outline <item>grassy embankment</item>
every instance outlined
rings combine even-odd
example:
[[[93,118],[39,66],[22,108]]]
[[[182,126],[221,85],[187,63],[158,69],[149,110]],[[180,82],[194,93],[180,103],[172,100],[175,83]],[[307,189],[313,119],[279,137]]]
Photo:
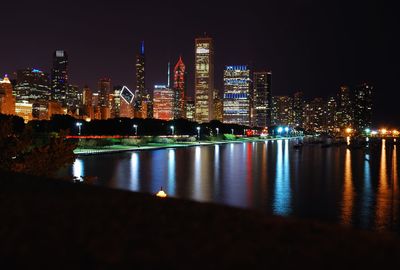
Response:
[[[291,219],[268,217],[260,213],[210,204],[202,204],[189,201],[173,199],[159,199],[154,196],[104,188],[4,173],[0,173],[0,255],[0,269],[10,269],[15,266],[34,268],[39,265],[47,269],[68,269],[88,267],[92,269],[131,269],[136,266],[140,269],[152,269],[156,268],[173,269],[290,269],[302,267],[317,269],[360,269],[366,267],[370,269],[382,269],[389,266],[396,270],[400,265],[400,241],[396,235],[359,231],[347,228]]]
[[[107,153],[130,151],[152,150],[166,148],[172,148],[189,147],[203,145],[208,145],[232,143],[254,142],[278,139],[270,137],[266,138],[254,137],[238,137],[226,134],[218,137],[212,137],[199,141],[192,137],[185,138],[157,137],[129,138],[130,139],[86,139],[78,141],[78,146],[73,153],[80,155],[85,155]]]

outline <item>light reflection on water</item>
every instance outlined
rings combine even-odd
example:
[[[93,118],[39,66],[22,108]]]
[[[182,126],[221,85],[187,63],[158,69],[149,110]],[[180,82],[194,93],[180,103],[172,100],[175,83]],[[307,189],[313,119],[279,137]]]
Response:
[[[351,152],[348,148],[346,151],[345,157],[344,172],[344,182],[343,195],[342,220],[342,224],[348,225],[351,224],[352,213],[353,209],[353,202],[354,196],[353,189],[353,185],[351,161]]]
[[[273,209],[273,213],[277,215],[288,216],[290,213],[290,202],[291,198],[290,181],[289,151],[289,144],[287,140],[283,141],[278,139],[277,144],[277,153],[276,172],[275,189]]]
[[[399,199],[397,146],[392,146],[386,141],[364,150],[349,150],[346,146],[324,149],[319,146],[304,146],[302,151],[293,149],[293,142],[285,140],[267,142],[219,145],[125,153],[79,157],[63,176],[97,176],[99,180],[96,184],[155,194],[162,186],[169,196],[217,203],[256,209],[268,214],[309,218],[350,225],[368,229],[400,231],[399,218],[400,203]]]

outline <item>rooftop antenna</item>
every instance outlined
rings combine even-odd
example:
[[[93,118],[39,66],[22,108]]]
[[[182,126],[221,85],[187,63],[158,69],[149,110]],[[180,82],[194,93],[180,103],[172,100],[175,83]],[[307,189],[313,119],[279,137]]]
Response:
[[[167,87],[170,88],[170,60],[168,63],[168,70],[167,75],[168,73]]]

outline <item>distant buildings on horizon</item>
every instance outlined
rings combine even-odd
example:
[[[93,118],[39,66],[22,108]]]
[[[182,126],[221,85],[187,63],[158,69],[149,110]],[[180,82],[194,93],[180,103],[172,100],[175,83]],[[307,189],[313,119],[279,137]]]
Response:
[[[172,67],[168,62],[167,85],[155,85],[151,94],[146,83],[146,68],[145,45],[142,40],[136,55],[135,68],[135,86],[133,91],[128,91],[135,95],[131,103],[121,96],[122,86],[113,86],[111,78],[100,78],[96,90],[85,86],[81,89],[71,84],[68,77],[68,53],[60,49],[53,53],[53,64],[50,75],[40,70],[29,68],[16,71],[15,81],[7,77],[0,81],[0,112],[6,114],[15,114],[23,117],[25,121],[50,119],[53,114],[68,114],[83,120],[125,117],[132,118],[152,118],[170,120],[183,118],[201,123],[216,120],[223,122],[261,128],[275,126],[287,126],[315,132],[338,133],[350,128],[356,131],[362,131],[371,127],[373,87],[365,83],[351,89],[342,85],[337,95],[324,99],[319,97],[309,100],[299,91],[290,96],[272,96],[272,73],[267,70],[252,70],[248,65],[226,65],[223,72],[224,87],[222,97],[214,85],[214,47],[212,38],[205,36],[195,38],[194,99],[187,95],[187,82],[188,70],[181,55]]]

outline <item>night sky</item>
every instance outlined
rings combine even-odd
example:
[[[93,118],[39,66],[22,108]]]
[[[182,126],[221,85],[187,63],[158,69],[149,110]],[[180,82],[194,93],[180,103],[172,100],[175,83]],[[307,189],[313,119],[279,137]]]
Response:
[[[52,52],[58,48],[68,51],[70,63],[69,70],[71,83],[81,86],[86,84],[95,89],[99,78],[110,77],[115,85],[127,85],[133,88],[135,56],[140,40],[145,40],[147,63],[146,77],[148,89],[155,84],[166,84],[167,61],[175,62],[181,53],[189,71],[189,95],[193,95],[194,47],[194,38],[206,31],[215,41],[215,63],[216,87],[221,90],[223,66],[227,64],[251,64],[260,69],[268,69],[273,71],[273,95],[291,94],[300,89],[309,97],[334,95],[342,84],[353,85],[366,81],[375,86],[374,124],[400,124],[399,99],[393,98],[399,90],[399,25],[398,9],[387,1],[320,1],[304,0],[282,1],[207,1],[154,1],[150,0],[142,1],[82,1],[75,3],[37,0],[33,1],[12,1],[2,2],[0,20],[1,29],[0,56],[0,74],[11,74],[19,68],[34,67],[50,72]]]

